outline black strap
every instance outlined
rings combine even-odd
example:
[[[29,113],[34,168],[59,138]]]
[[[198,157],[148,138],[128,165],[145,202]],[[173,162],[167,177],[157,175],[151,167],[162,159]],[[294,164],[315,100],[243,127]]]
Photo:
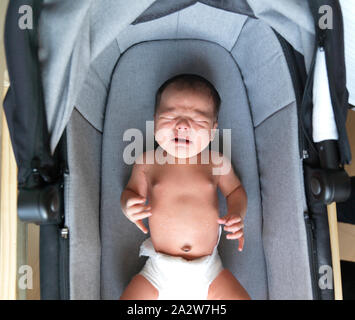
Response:
[[[39,61],[38,60],[38,23],[42,4],[42,0],[11,0],[8,7],[5,26],[5,42],[6,58],[11,86],[4,101],[4,108],[18,169],[18,182],[19,188],[30,188],[40,185],[44,182],[53,182],[58,174],[57,162],[50,152],[49,142],[50,138],[47,125],[43,95]],[[21,29],[20,18],[27,14],[31,14],[31,10],[33,15],[33,29]],[[19,13],[19,9],[25,6],[32,9],[23,14]]]
[[[69,299],[69,242],[67,238],[63,238],[61,234],[61,229],[56,225],[40,225],[40,292],[42,300],[65,300]]]
[[[346,120],[349,107],[348,101],[349,95],[346,86],[346,72],[344,46],[344,35],[342,14],[340,5],[338,0],[309,0],[308,2],[314,19],[316,34],[316,38],[318,45],[324,48],[326,59],[331,99],[334,113],[335,120],[339,136],[338,142],[340,161],[342,165],[351,163],[351,152],[346,130]],[[333,21],[331,29],[322,29],[320,25],[320,19],[322,15],[318,10],[323,6],[327,6],[331,9],[331,13]]]

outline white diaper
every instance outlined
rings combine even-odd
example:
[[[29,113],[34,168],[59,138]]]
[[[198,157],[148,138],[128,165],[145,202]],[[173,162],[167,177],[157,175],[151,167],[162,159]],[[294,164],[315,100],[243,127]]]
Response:
[[[211,255],[192,260],[187,260],[181,257],[176,257],[161,253],[155,251],[151,238],[146,239],[141,246],[139,256],[147,256],[149,257],[145,265],[139,274],[143,275],[159,292],[158,300],[206,300],[208,295],[208,290],[211,283],[223,269],[222,263],[219,255],[217,249],[221,234],[221,226],[219,226],[219,231],[218,240]]]

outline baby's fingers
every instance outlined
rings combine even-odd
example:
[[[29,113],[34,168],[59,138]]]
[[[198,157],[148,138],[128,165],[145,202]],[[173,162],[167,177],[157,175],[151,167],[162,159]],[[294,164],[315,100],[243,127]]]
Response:
[[[238,231],[244,228],[244,224],[241,222],[237,223],[236,223],[230,226],[225,226],[224,229],[226,231],[231,232],[233,233]]]
[[[238,242],[238,250],[241,252],[243,250],[244,244],[244,234],[243,230],[241,230],[232,234],[228,234],[226,237],[228,238],[226,239],[239,239]]]
[[[136,222],[135,223],[140,230],[144,233],[147,234],[148,232],[148,231],[143,222],[141,221],[143,220],[139,220]]]
[[[126,204],[126,207],[129,208],[134,205],[137,204],[141,203],[145,203],[146,202],[146,198],[141,196],[137,196],[139,197],[133,197],[129,199],[128,200]]]
[[[147,211],[151,210],[151,206],[149,205],[137,204],[127,209],[127,213],[130,217],[131,216],[135,214],[140,212]]]
[[[242,238],[239,238],[238,242],[239,242],[238,250],[241,252],[243,250],[244,244],[244,236],[240,237]]]
[[[240,230],[240,231],[230,234],[227,234],[226,238],[228,239],[232,239],[232,240],[241,238],[242,237],[244,232],[242,231],[244,230]]]
[[[236,223],[242,222],[242,218],[239,216],[234,216],[230,218],[229,218],[225,224],[226,226],[230,226]]]
[[[135,222],[138,220],[140,220],[148,217],[152,215],[152,213],[150,212],[141,212],[139,213],[133,214],[131,217],[132,221]]]
[[[226,226],[230,226],[236,223],[241,222],[242,222],[242,218],[238,215],[233,215],[229,214],[221,218],[218,218],[217,221],[220,224],[225,224]]]

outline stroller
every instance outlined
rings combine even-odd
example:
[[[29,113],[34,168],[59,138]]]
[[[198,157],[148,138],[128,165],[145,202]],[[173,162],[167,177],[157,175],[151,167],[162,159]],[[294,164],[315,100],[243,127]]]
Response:
[[[351,192],[350,179],[343,169],[351,157],[345,126],[348,107],[348,94],[346,90],[342,14],[337,0],[272,0],[199,0],[139,0],[132,1],[110,0],[103,1],[13,0],[9,3],[6,22],[5,44],[11,86],[5,99],[4,106],[18,169],[18,214],[22,220],[40,225],[40,282],[42,299],[118,299],[132,277],[142,269],[146,258],[138,257],[139,245],[147,238],[120,211],[120,195],[129,178],[132,164],[124,163],[122,155],[131,138],[123,138],[128,129],[135,128],[147,135],[146,121],[153,120],[154,94],[164,81],[177,74],[190,73],[201,75],[214,84],[222,99],[219,121],[219,129],[231,129],[231,160],[248,196],[248,210],[245,222],[245,249],[237,253],[234,244],[221,237],[219,252],[224,265],[234,274],[253,299],[334,299],[333,285],[319,285],[324,274],[324,266],[333,266],[327,215],[327,204],[348,200]],[[329,113],[323,104],[316,110],[321,95],[318,89],[325,82],[329,88],[329,103],[332,120],[330,137],[314,132],[324,122],[320,116]],[[18,26],[19,6],[27,6],[33,13],[33,28],[22,29]],[[332,30],[321,26],[319,9],[323,4],[332,7]],[[219,194],[220,213],[226,212],[226,200]]]

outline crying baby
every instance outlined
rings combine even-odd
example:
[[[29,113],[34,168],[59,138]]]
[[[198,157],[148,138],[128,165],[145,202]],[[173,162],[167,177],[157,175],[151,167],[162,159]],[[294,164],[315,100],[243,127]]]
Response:
[[[211,83],[198,75],[183,74],[174,77],[165,82],[157,91],[154,119],[154,133],[158,146],[156,150],[149,151],[137,157],[130,179],[121,196],[122,213],[144,233],[149,233],[142,220],[147,217],[151,237],[145,240],[140,248],[140,255],[149,257],[141,271],[133,277],[119,299],[127,300],[221,300],[250,299],[249,295],[230,271],[223,267],[217,248],[220,239],[222,224],[227,232],[227,239],[234,240],[238,239],[238,250],[242,252],[244,244],[243,222],[247,207],[247,196],[227,157],[208,148],[216,133],[220,100],[219,94]],[[219,213],[217,186],[226,198],[228,211],[224,217],[220,218]]]

